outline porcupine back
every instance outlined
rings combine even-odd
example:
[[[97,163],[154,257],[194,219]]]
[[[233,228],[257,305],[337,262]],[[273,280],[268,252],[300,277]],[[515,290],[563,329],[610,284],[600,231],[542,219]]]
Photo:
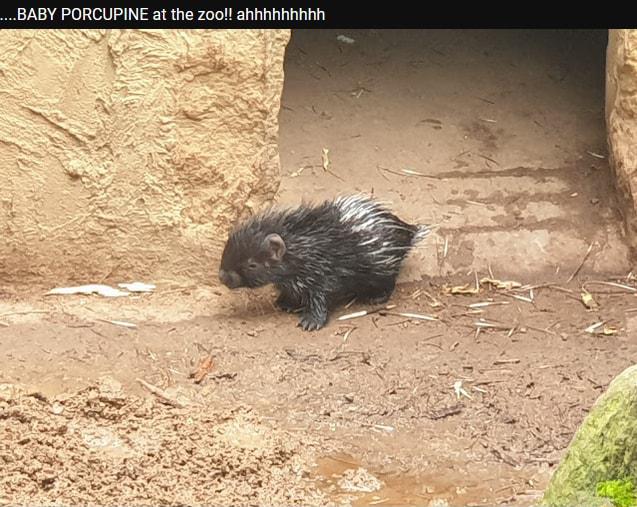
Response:
[[[291,281],[294,285],[310,286],[319,284],[337,291],[357,291],[358,285],[370,277],[391,279],[397,276],[402,262],[411,248],[429,233],[428,227],[407,224],[378,202],[363,195],[349,195],[314,206],[304,205],[292,210],[266,213],[254,226],[279,233],[286,241],[285,271],[276,283],[284,285]],[[341,286],[348,281],[353,286]]]

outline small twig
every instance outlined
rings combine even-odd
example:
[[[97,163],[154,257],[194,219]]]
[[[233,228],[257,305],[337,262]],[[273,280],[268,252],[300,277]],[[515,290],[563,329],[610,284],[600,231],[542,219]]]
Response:
[[[603,321],[599,321],[589,326],[584,331],[592,334],[600,327],[605,323]]]
[[[137,378],[136,381],[153,394],[157,396],[163,402],[176,408],[186,408],[183,404],[167,395],[163,390],[143,380],[144,379]]]
[[[291,358],[298,361],[311,362],[316,362],[321,360],[321,357],[317,354],[313,353],[307,354],[299,352],[294,349],[290,348],[285,348],[284,350],[287,355]]]
[[[378,308],[371,310],[364,310],[340,316],[337,320],[341,321],[353,319],[362,317],[376,313],[381,312],[384,310],[390,310],[396,307],[396,305],[386,305],[388,306]]]
[[[487,379],[485,380],[477,381],[473,384],[478,385],[486,385],[498,383],[502,383],[509,382],[509,380],[501,379]],[[492,370],[484,370],[487,371],[494,371]],[[506,370],[501,370],[504,371],[508,371]]]
[[[358,329],[355,327],[350,327],[352,328],[348,329],[343,338],[343,342],[346,342],[351,334],[355,329]]]
[[[619,283],[602,281],[588,281],[581,285],[586,289],[586,286],[591,284],[604,285],[623,289],[629,292],[637,293],[637,288]]]
[[[238,373],[234,372],[226,372],[224,373],[220,373],[212,374],[211,377],[212,378],[216,380],[224,380],[222,379],[232,380],[236,378]]]
[[[97,320],[117,326],[123,327],[131,329],[136,329],[137,325],[136,324],[124,321],[112,320],[110,320],[98,318]]]
[[[498,449],[491,449],[491,453],[497,458],[507,464],[513,467],[517,467],[521,464],[512,457],[502,452]]]
[[[501,359],[493,362],[493,365],[514,364],[516,364],[520,362],[520,359]]]
[[[397,322],[388,323],[382,327],[388,327],[397,326],[411,322],[411,319],[404,319],[406,320],[401,320]],[[384,315],[386,315],[385,313]]]
[[[353,297],[344,307],[345,309],[349,309],[356,301],[356,297]]]
[[[451,406],[442,408],[442,409],[430,411],[428,414],[425,414],[426,417],[432,420],[437,420],[445,418],[454,415],[459,414],[462,410],[462,405],[458,404]]]
[[[510,329],[514,326],[509,325],[499,324],[492,323],[484,320],[482,320],[474,322],[474,326],[478,328],[503,329],[508,330]]]
[[[329,155],[329,151],[327,148],[323,148],[322,151],[322,165],[323,169],[327,172],[330,164]]]
[[[441,179],[435,176],[428,175],[405,169],[399,171],[378,165],[377,164],[377,168],[395,175],[405,177],[414,176],[426,178],[431,179]]]
[[[387,181],[392,181],[384,174],[379,166],[377,166],[377,172]]]
[[[547,289],[554,290],[565,293],[570,298],[575,300],[579,302],[581,297],[574,295],[575,291],[550,283],[545,283],[547,284],[542,284],[530,286],[526,286],[515,290],[524,290],[543,289],[543,288]]]
[[[325,172],[327,172],[341,181],[345,181],[341,177],[334,173],[329,167],[331,163],[329,157],[329,151],[327,148],[323,148],[322,151],[322,166]]]
[[[573,290],[556,285],[552,284],[548,284],[547,283],[546,288],[553,289],[561,292],[573,294],[574,292]],[[531,287],[534,288],[540,288],[538,287]]]
[[[500,305],[507,305],[511,303],[507,301],[492,301],[490,302],[482,302],[474,303],[467,306],[470,308],[480,308],[489,306]]]
[[[342,345],[338,347],[340,350],[330,357],[327,357],[325,360],[329,362],[335,361],[339,359],[360,355],[362,364],[366,364],[371,366],[370,361],[371,359],[369,353],[365,351],[350,351],[342,350],[343,346]]]
[[[474,318],[475,315],[479,315],[484,313],[484,310],[480,309],[472,309],[462,313],[451,315],[451,318],[466,317],[470,318]]]
[[[499,166],[501,165],[495,160],[494,159],[484,155],[478,153],[477,155],[482,158],[495,164]]]
[[[208,354],[200,363],[196,371],[190,373],[189,378],[192,378],[195,384],[200,384],[209,373],[210,373],[214,366],[214,362],[212,354]]]
[[[577,268],[571,275],[566,282],[567,283],[571,282],[573,279],[579,272],[585,263],[589,256],[593,248],[594,244],[592,241],[587,250],[587,251],[582,260]]]
[[[551,335],[555,336],[558,334],[550,330],[550,327],[545,329],[527,325],[526,328]]]
[[[380,170],[388,172],[395,175],[402,176],[406,176],[405,174],[395,170],[385,167],[378,165],[377,164],[377,168]]]
[[[437,177],[425,174],[415,171],[407,169],[403,169],[400,171],[407,175],[427,178],[434,179],[440,179]]]
[[[511,294],[511,297],[521,301],[527,302],[532,304],[534,302],[532,298],[527,298],[527,297],[515,294]]]
[[[405,318],[412,319],[432,321],[436,321],[439,319],[433,316],[422,314],[409,313],[403,312],[382,312],[381,315],[389,315],[405,317]]]
[[[432,308],[436,308],[440,306],[443,306],[443,304],[426,291],[424,289],[423,291],[424,295],[431,301],[429,303]]]
[[[95,334],[105,339],[107,339],[107,336],[106,336],[93,328],[94,327],[88,327],[89,331],[90,331]]]
[[[429,346],[437,348],[440,350],[442,350],[442,346],[438,344],[434,343],[423,343],[423,346]]]
[[[366,310],[362,310],[362,311],[355,312],[338,317],[338,321],[343,321],[358,318],[365,316],[367,316],[370,312]]]
[[[374,424],[363,422],[358,423],[363,426],[372,428],[388,432],[392,432],[395,431],[395,428],[391,426],[379,424]]]
[[[1,318],[14,315],[20,315],[37,314],[41,314],[50,313],[50,311],[46,310],[33,310],[31,311],[10,312],[8,313],[0,314],[0,318]]]

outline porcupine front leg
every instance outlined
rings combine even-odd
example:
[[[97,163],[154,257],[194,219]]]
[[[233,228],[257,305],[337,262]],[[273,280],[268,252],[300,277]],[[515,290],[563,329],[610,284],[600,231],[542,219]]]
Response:
[[[300,309],[302,305],[301,298],[295,293],[291,291],[282,289],[278,297],[274,303],[282,310],[286,312],[291,313],[295,312]]]
[[[306,296],[306,304],[298,324],[305,330],[308,331],[317,330],[323,327],[326,323],[328,319],[328,303],[325,293],[319,290],[310,290]]]

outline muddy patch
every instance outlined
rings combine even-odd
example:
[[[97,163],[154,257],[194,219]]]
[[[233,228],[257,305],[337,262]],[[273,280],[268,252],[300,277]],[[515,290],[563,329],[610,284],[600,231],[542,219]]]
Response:
[[[27,391],[4,384],[0,396],[0,456],[3,466],[0,482],[3,503],[27,505],[58,503],[112,505],[168,505],[298,504],[324,505],[324,497],[304,478],[308,467],[308,451],[312,443],[265,425],[247,409],[224,410],[205,405],[180,411],[152,399],[133,396],[97,385],[72,394],[48,398],[36,391]]]

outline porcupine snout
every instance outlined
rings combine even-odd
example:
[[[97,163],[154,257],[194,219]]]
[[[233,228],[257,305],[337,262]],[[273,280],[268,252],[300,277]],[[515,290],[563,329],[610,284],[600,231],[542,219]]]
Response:
[[[235,272],[230,271],[226,271],[223,269],[219,269],[219,278],[222,283],[230,289],[234,289],[240,286],[241,282],[240,276]]]

